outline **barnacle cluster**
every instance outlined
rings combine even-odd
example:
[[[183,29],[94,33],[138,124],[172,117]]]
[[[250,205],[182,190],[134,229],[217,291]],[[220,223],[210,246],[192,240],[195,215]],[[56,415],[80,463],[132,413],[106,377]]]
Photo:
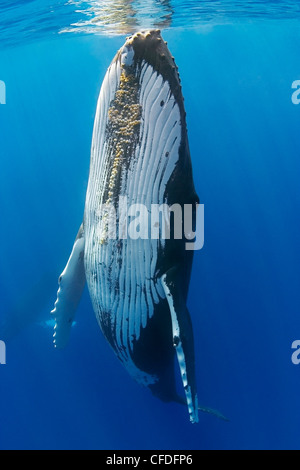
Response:
[[[138,95],[139,87],[139,83],[132,68],[122,64],[119,86],[115,94],[115,98],[111,103],[108,113],[107,135],[109,136],[109,146],[112,150],[109,163],[110,167],[107,188],[107,196],[105,204],[113,204],[114,191],[119,178],[121,177],[121,168],[130,163],[130,158],[133,154],[139,135],[139,128],[141,120],[141,108]],[[108,214],[104,213],[102,217],[102,233],[100,241],[101,245],[106,242],[108,231]]]

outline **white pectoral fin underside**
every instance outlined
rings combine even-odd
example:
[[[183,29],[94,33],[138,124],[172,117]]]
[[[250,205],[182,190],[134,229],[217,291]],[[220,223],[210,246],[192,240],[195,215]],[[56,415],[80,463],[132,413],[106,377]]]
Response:
[[[84,255],[84,239],[83,226],[81,226],[74,244],[71,255],[66,266],[59,279],[59,287],[54,309],[51,313],[54,317],[55,322],[54,331],[54,344],[56,348],[61,348],[65,346],[68,340],[77,308],[80,301],[85,284]]]
[[[172,325],[173,342],[176,352],[186,399],[191,422],[194,423],[198,422],[198,405],[195,380],[194,361],[194,354],[193,333],[189,313],[184,302],[181,298],[180,287],[176,281],[176,268],[173,268],[163,275],[161,279],[170,310]]]

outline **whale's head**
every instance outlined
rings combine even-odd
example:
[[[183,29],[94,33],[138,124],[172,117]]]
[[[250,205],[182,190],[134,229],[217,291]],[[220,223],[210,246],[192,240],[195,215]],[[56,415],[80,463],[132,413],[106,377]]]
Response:
[[[119,61],[120,59],[122,66],[135,69],[144,61],[151,65],[158,74],[162,75],[163,79],[169,82],[172,93],[179,104],[182,100],[181,83],[174,57],[171,54],[167,46],[167,42],[164,41],[161,35],[161,31],[159,29],[142,31],[141,31],[127,37],[125,44],[121,48],[116,55],[114,60]]]

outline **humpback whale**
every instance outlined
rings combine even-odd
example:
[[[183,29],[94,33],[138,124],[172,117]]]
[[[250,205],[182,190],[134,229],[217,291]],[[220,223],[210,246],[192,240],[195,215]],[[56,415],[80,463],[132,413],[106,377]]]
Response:
[[[59,348],[66,344],[85,283],[87,284],[94,311],[101,330],[119,359],[136,381],[147,387],[161,400],[186,403],[191,423],[198,422],[198,406],[195,375],[194,341],[191,319],[186,305],[194,251],[186,249],[184,237],[175,236],[173,223],[168,237],[150,237],[144,236],[128,237],[125,223],[119,214],[124,204],[137,208],[142,205],[150,214],[152,206],[180,207],[191,206],[194,227],[199,200],[194,187],[183,97],[177,66],[158,29],[134,34],[128,38],[113,60],[103,80],[96,112],[92,142],[90,168],[83,222],[76,238],[70,258],[59,280],[59,287],[53,315],[55,322],[54,345]],[[182,383],[182,396],[175,390],[176,362]],[[118,236],[110,236],[110,222],[114,217],[118,230]]]

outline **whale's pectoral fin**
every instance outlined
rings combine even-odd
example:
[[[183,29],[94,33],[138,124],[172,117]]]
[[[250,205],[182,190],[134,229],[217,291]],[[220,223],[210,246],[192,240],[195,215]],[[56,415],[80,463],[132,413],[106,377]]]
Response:
[[[171,315],[173,340],[174,347],[176,351],[178,361],[190,417],[190,421],[194,423],[198,422],[198,405],[196,388],[195,373],[194,343],[192,326],[190,316],[181,291],[179,268],[175,267],[167,271],[161,278],[163,286],[169,306]]]
[[[55,321],[54,332],[54,343],[55,347],[60,348],[64,347],[68,341],[72,325],[78,305],[80,301],[85,284],[84,255],[84,236],[83,225],[81,225],[73,247],[73,249],[67,264],[59,279],[59,287],[54,309],[51,313],[54,317]]]

